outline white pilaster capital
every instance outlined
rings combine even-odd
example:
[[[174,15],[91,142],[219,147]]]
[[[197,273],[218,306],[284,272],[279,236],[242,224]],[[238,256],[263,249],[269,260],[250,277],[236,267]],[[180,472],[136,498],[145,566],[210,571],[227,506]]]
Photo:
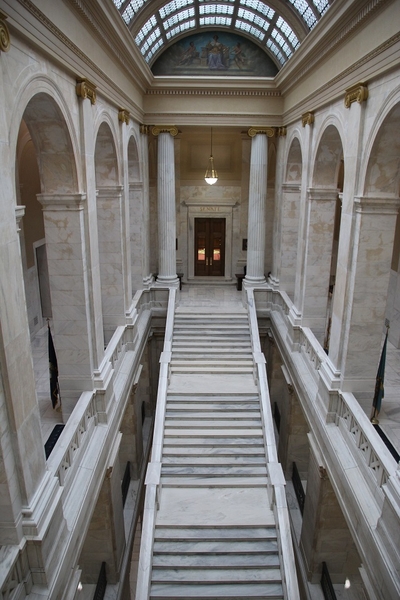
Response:
[[[96,191],[96,196],[100,198],[119,199],[122,194],[124,188],[120,185],[117,185],[113,186],[103,186],[99,187]]]
[[[17,232],[21,232],[20,225],[21,220],[25,214],[25,209],[27,208],[23,205],[17,205],[15,208],[15,212],[17,228]]]
[[[308,188],[307,192],[309,200],[322,202],[327,201],[335,201],[338,197],[339,193],[339,189],[315,188]]]
[[[359,196],[354,198],[354,203],[355,211],[359,213],[370,214],[378,214],[397,215],[400,207],[400,197],[374,196]]]
[[[294,183],[284,182],[286,183],[282,183],[282,191],[286,193],[299,193],[301,188],[300,183]]]

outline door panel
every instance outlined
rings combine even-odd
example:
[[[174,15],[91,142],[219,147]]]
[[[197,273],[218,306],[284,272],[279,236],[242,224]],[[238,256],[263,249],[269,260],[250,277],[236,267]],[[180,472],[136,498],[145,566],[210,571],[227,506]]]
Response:
[[[223,276],[225,269],[225,219],[203,218],[195,218],[195,276]]]

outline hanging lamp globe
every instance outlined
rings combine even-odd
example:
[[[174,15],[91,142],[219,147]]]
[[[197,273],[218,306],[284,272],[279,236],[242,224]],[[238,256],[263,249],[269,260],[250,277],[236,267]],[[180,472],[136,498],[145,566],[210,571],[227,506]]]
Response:
[[[208,162],[207,169],[205,175],[205,179],[206,183],[210,185],[214,185],[218,180],[218,177],[217,172],[214,166],[214,161],[212,151],[212,127],[211,130],[211,137],[210,156]]]

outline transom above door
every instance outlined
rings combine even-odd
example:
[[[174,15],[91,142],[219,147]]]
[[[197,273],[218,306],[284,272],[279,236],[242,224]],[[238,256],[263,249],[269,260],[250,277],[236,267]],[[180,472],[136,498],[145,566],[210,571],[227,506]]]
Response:
[[[195,276],[224,276],[225,272],[225,218],[195,218]]]

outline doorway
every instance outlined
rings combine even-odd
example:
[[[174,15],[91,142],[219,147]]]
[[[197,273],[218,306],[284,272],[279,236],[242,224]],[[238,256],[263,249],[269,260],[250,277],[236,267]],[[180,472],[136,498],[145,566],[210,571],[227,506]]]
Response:
[[[225,218],[195,218],[195,276],[225,276]]]

